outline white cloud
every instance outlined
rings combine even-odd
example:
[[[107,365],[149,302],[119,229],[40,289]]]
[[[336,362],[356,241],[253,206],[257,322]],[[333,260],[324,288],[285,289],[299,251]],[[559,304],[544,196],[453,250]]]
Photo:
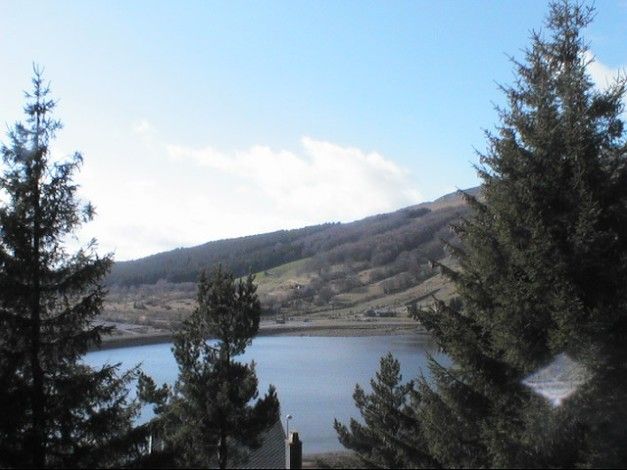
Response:
[[[352,220],[419,202],[423,198],[411,183],[408,173],[391,160],[376,152],[366,152],[358,148],[341,146],[333,143],[302,137],[302,152],[296,153],[284,150],[273,150],[265,146],[257,145],[246,150],[224,153],[210,147],[197,149],[174,145],[168,145],[167,150],[172,159],[180,162],[189,161],[202,168],[234,178],[238,182],[234,188],[234,195],[248,193],[263,200],[267,211],[278,215],[285,220],[286,226],[292,226],[291,221],[298,220],[308,223]]]
[[[348,221],[414,204],[422,199],[407,172],[390,159],[378,153],[304,137],[299,151],[274,150],[266,146],[256,145],[242,151],[222,152],[211,147],[195,148],[161,143],[156,132],[148,142],[141,133],[153,129],[148,122],[136,124],[140,136],[135,142],[116,153],[102,149],[92,152],[80,176],[82,196],[96,204],[97,217],[81,230],[80,240],[84,242],[95,236],[99,240],[101,253],[114,251],[116,260],[132,259],[183,246],[192,246],[212,240],[248,235],[333,221]]]
[[[148,135],[153,133],[154,129],[152,125],[146,119],[142,119],[142,120],[135,122],[132,126],[132,128],[133,132],[139,135]]]
[[[617,77],[626,73],[625,67],[612,68],[599,61],[592,53],[591,51],[586,51],[584,56],[585,60],[589,63],[588,68],[588,72],[597,87],[602,90],[608,88],[613,83],[614,83]]]
[[[152,146],[156,144],[158,140],[157,132],[153,125],[146,119],[142,119],[134,122],[131,126],[132,133],[140,138],[143,143],[147,146]]]

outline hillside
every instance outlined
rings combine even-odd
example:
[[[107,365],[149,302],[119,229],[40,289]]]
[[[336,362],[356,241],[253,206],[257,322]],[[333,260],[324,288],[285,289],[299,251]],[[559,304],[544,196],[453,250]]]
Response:
[[[453,234],[449,228],[451,223],[467,213],[468,209],[459,193],[451,193],[433,201],[349,223],[333,223],[212,242],[189,248],[181,248],[132,261],[116,263],[107,281],[110,292],[105,309],[106,319],[160,325],[178,321],[192,309],[195,296],[195,282],[200,272],[218,263],[225,265],[239,276],[251,271],[256,273],[262,305],[268,314],[316,317],[344,317],[358,314],[375,315],[393,315],[404,310],[407,303],[425,298],[435,292],[446,297],[450,295],[450,287],[429,266],[429,261],[446,259],[441,240],[452,240]],[[473,188],[466,192],[476,194],[479,189]]]

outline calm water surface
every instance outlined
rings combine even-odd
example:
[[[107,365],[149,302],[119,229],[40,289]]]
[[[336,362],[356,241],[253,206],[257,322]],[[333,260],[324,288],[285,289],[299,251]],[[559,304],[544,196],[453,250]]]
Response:
[[[421,372],[428,376],[427,361],[427,352],[446,364],[446,359],[427,338],[406,335],[401,336],[345,337],[258,337],[239,359],[243,362],[255,361],[261,396],[266,392],[269,384],[275,385],[281,405],[281,413],[285,427],[285,416],[291,413],[290,429],[299,431],[305,453],[312,453],[342,450],[332,425],[334,417],[347,424],[350,417],[358,417],[359,413],[351,399],[356,382],[370,390],[369,381],[379,367],[379,358],[389,351],[400,361],[404,382],[414,378]],[[94,367],[106,363],[122,363],[122,368],[128,368],[140,362],[144,371],[154,379],[157,384],[165,382],[172,384],[176,378],[178,369],[171,351],[171,343],[122,348],[93,352],[86,355],[86,362]],[[149,413],[144,413],[143,418],[147,419]]]

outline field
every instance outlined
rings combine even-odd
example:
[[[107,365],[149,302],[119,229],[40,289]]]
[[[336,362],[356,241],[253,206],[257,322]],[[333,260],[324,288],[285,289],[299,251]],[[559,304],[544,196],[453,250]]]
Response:
[[[434,201],[344,224],[328,224],[212,242],[195,247],[178,249],[153,255],[139,260],[117,263],[107,281],[108,292],[101,321],[132,326],[124,329],[131,333],[142,327],[150,327],[159,334],[176,329],[195,307],[196,289],[195,281],[200,273],[220,262],[240,276],[248,272],[243,266],[261,266],[254,274],[263,311],[262,322],[280,324],[303,321],[308,322],[359,322],[385,319],[410,320],[409,305],[423,306],[433,301],[433,296],[448,301],[454,294],[453,287],[438,271],[430,268],[430,260],[437,260],[455,268],[455,262],[445,253],[443,242],[456,243],[450,225],[466,214],[468,209],[463,198],[455,192]],[[468,191],[479,194],[477,188]]]
[[[319,293],[311,286],[320,286],[320,275],[308,268],[308,260],[304,259],[285,264],[256,274],[256,281],[264,312],[262,323],[268,332],[268,326],[272,327],[272,334],[300,331],[305,331],[309,334],[321,334],[332,335],[335,327],[345,332],[349,328],[357,329],[353,334],[369,334],[368,330],[384,333],[392,330],[414,328],[415,324],[409,317],[408,305],[414,303],[422,307],[431,302],[434,295],[443,300],[449,299],[453,294],[452,285],[439,274],[435,274],[419,284],[397,292],[386,293],[382,286],[384,280],[369,283],[365,282],[347,292],[331,293],[327,303],[318,306]],[[101,318],[106,323],[117,327],[117,336],[130,337],[148,335],[158,335],[175,330],[182,320],[192,312],[195,306],[196,286],[192,283],[171,283],[162,282],[152,285],[110,289]],[[369,279],[368,272],[359,273],[359,279]],[[332,289],[333,281],[323,284],[323,288]],[[334,271],[342,273],[342,266],[337,266]],[[281,308],[272,307],[281,302]]]

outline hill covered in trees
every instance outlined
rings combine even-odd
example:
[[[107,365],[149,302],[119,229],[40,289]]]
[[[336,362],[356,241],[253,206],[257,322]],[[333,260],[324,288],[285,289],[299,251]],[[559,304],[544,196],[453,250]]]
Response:
[[[444,196],[434,201],[412,206],[390,213],[377,215],[349,223],[330,223],[297,229],[216,241],[189,248],[180,248],[136,260],[116,263],[107,279],[110,294],[106,309],[109,319],[159,323],[184,317],[194,298],[195,282],[202,271],[220,263],[239,276],[252,272],[257,274],[260,298],[266,313],[282,313],[293,315],[332,311],[336,314],[363,313],[403,306],[443,287],[437,275],[429,266],[429,261],[446,259],[442,240],[450,241],[454,236],[449,225],[466,214],[468,209],[461,194],[456,192]],[[465,191],[473,195],[478,193],[478,187]]]
[[[377,215],[349,223],[328,223],[296,229],[215,241],[188,248],[179,248],[131,261],[116,262],[107,280],[108,285],[123,286],[136,286],[144,284],[154,284],[161,280],[173,283],[196,282],[201,271],[220,263],[238,275],[264,271],[293,261],[312,257],[312,263],[320,268],[337,263],[354,263],[372,268],[380,267],[404,260],[413,251],[425,258],[440,258],[442,254],[439,238],[449,238],[448,224],[465,211],[465,206],[459,193],[451,193],[434,201],[409,207],[390,213]],[[478,189],[473,188],[467,191],[473,195]]]

